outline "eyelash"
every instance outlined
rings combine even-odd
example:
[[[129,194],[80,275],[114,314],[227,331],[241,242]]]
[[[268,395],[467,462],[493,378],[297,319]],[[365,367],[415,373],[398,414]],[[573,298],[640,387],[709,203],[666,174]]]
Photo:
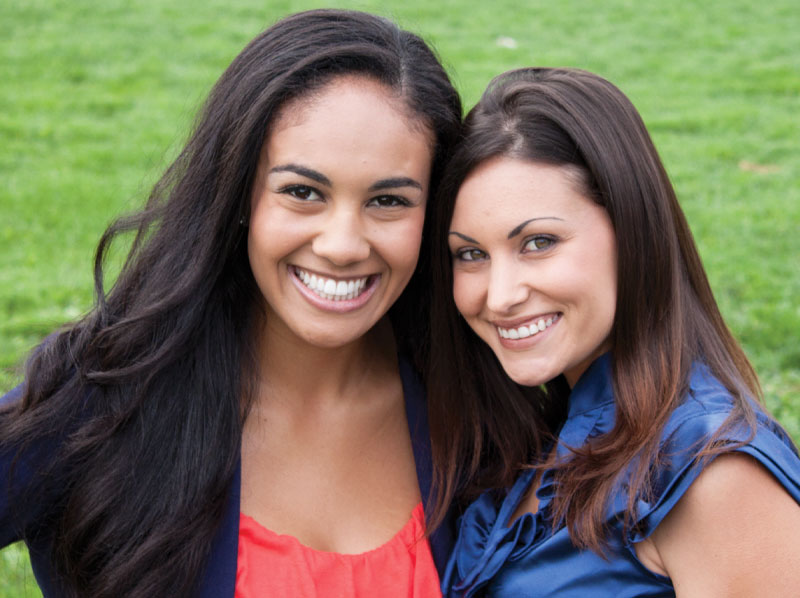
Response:
[[[535,235],[526,239],[523,244],[523,253],[538,253],[546,251],[550,249],[557,243],[558,239],[552,235]],[[464,262],[473,262],[485,260],[488,256],[484,251],[473,247],[465,247],[454,252],[453,259]],[[546,247],[536,247],[531,249],[527,249],[529,245],[541,241],[546,241]]]
[[[391,195],[381,195],[372,198],[369,200],[368,205],[375,205],[378,207],[388,208],[397,207],[406,207],[411,205],[411,202],[407,199],[401,196]],[[389,200],[390,205],[385,205],[380,202],[384,200]]]
[[[453,255],[454,259],[464,262],[473,262],[480,261],[486,258],[486,253],[479,249],[470,247],[457,250]],[[480,257],[474,257],[475,253],[481,254]],[[473,257],[467,258],[468,255],[473,255]]]
[[[292,184],[279,189],[279,193],[286,194],[301,201],[318,201],[322,199],[322,195],[319,191],[312,187],[307,185],[302,185]],[[311,195],[316,195],[317,199],[310,198]],[[306,197],[302,197],[301,195],[306,195]]]
[[[310,186],[293,184],[279,189],[279,193],[287,194],[296,199],[307,202],[324,200],[324,195],[316,189]],[[381,195],[371,198],[366,205],[374,205],[380,208],[407,207],[411,205],[410,201],[402,196],[392,195]],[[315,194],[316,198],[308,197]],[[388,199],[389,205],[385,203]]]
[[[523,244],[523,248],[528,252],[543,252],[553,247],[557,243],[557,238],[551,235],[544,235],[540,234],[527,238]],[[535,247],[531,249],[527,249],[531,244],[535,244],[540,241],[545,241],[547,246],[541,247]]]

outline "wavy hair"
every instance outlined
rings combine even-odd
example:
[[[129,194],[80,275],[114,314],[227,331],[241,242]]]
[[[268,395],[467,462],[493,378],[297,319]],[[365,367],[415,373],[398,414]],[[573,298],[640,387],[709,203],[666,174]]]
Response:
[[[253,327],[261,297],[250,270],[246,244],[251,192],[260,152],[275,116],[286,102],[318,89],[337,76],[354,75],[373,78],[396,92],[415,121],[432,132],[435,142],[431,192],[461,124],[461,102],[438,58],[422,39],[385,19],[365,13],[337,10],[316,10],[287,16],[252,40],[234,60],[214,86],[185,147],[154,188],[144,209],[114,222],[102,236],[95,257],[95,304],[89,315],[50,336],[28,358],[22,401],[0,414],[0,449],[27,447],[29,454],[42,455],[34,485],[18,490],[33,504],[43,496],[55,497],[46,515],[53,543],[52,562],[68,595],[98,598],[190,595],[205,564],[239,457],[242,426],[253,394],[255,370]],[[419,342],[425,329],[425,297],[419,271],[390,313],[399,343],[408,348]],[[103,282],[103,263],[112,242],[127,231],[136,234],[120,275],[106,293]]]
[[[616,312],[612,332],[612,372],[617,417],[613,431],[575,449],[567,461],[555,464],[559,489],[553,504],[555,523],[565,522],[576,545],[600,551],[604,540],[603,513],[621,471],[633,465],[628,494],[628,516],[633,514],[636,498],[649,492],[648,470],[657,458],[660,431],[685,394],[692,362],[702,361],[731,392],[736,402],[728,424],[741,420],[752,426],[755,417],[745,397],[761,397],[756,374],[721,317],[688,226],[672,186],[644,124],[634,106],[618,88],[597,75],[575,69],[527,68],[498,75],[466,118],[464,134],[446,171],[435,210],[433,327],[429,387],[436,487],[443,505],[456,494],[468,497],[486,488],[508,487],[522,466],[548,467],[542,452],[564,420],[569,389],[562,375],[540,388],[521,388],[510,381],[491,351],[458,316],[452,296],[452,262],[446,236],[460,185],[477,166],[496,156],[571,168],[580,172],[585,194],[606,209],[615,230],[618,252],[618,278]]]

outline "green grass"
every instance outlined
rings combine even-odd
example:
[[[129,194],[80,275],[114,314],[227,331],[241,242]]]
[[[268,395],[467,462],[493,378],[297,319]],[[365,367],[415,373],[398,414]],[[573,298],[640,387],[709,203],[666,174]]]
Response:
[[[483,2],[405,0],[401,2],[333,2],[326,5],[365,9],[389,16],[424,35],[438,50],[470,107],[493,74],[522,65],[579,66],[605,75],[630,96],[648,124],[687,213],[723,313],[760,373],[768,405],[797,440],[800,435],[800,266],[800,76],[800,14],[793,0],[702,2],[565,1]],[[53,328],[90,308],[92,298],[91,261],[96,240],[114,215],[138,205],[187,134],[195,111],[216,78],[250,38],[285,13],[324,5],[318,2],[208,1],[108,0],[102,3],[83,0],[0,0],[0,387],[4,391],[20,380],[19,366],[26,352]],[[39,595],[20,547],[0,552],[0,598]]]

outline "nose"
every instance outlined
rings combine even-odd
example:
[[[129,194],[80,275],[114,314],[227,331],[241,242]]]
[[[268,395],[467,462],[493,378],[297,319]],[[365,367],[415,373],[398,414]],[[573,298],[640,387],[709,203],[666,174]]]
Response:
[[[312,249],[315,254],[328,260],[338,266],[345,266],[368,258],[371,251],[371,245],[367,237],[365,224],[358,208],[347,206],[332,210],[321,226],[312,243]]]
[[[491,312],[502,315],[510,315],[514,313],[514,308],[526,302],[530,295],[531,288],[523,277],[519,265],[509,258],[492,259],[486,301],[487,307]]]

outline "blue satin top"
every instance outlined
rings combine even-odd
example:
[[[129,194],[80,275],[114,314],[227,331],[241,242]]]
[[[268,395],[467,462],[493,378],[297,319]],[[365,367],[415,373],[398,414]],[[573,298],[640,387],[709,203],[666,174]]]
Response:
[[[486,492],[467,508],[461,519],[455,549],[448,563],[441,584],[445,598],[484,596],[503,598],[525,598],[555,596],[559,598],[675,596],[670,578],[651,572],[637,560],[634,545],[649,536],[691,485],[708,462],[697,464],[696,453],[718,431],[730,412],[732,405],[730,393],[700,364],[692,372],[688,396],[669,418],[662,435],[661,444],[664,463],[657,469],[652,500],[639,500],[633,531],[624,533],[620,519],[626,508],[627,497],[621,492],[611,498],[606,517],[610,534],[606,560],[589,550],[578,550],[572,543],[563,524],[553,534],[550,503],[554,494],[553,470],[544,471],[536,494],[540,504],[537,512],[524,514],[509,525],[513,513],[526,494],[534,478],[534,470],[522,472],[508,493]],[[574,387],[569,400],[568,416],[559,434],[558,456],[567,455],[567,446],[580,446],[592,437],[609,432],[614,424],[614,405],[610,374],[610,357],[605,355],[596,360]],[[756,405],[758,419],[754,436],[743,445],[732,449],[751,455],[771,472],[796,501],[800,504],[800,460],[787,434]],[[748,440],[750,430],[739,424],[725,432],[720,440],[734,442]]]

